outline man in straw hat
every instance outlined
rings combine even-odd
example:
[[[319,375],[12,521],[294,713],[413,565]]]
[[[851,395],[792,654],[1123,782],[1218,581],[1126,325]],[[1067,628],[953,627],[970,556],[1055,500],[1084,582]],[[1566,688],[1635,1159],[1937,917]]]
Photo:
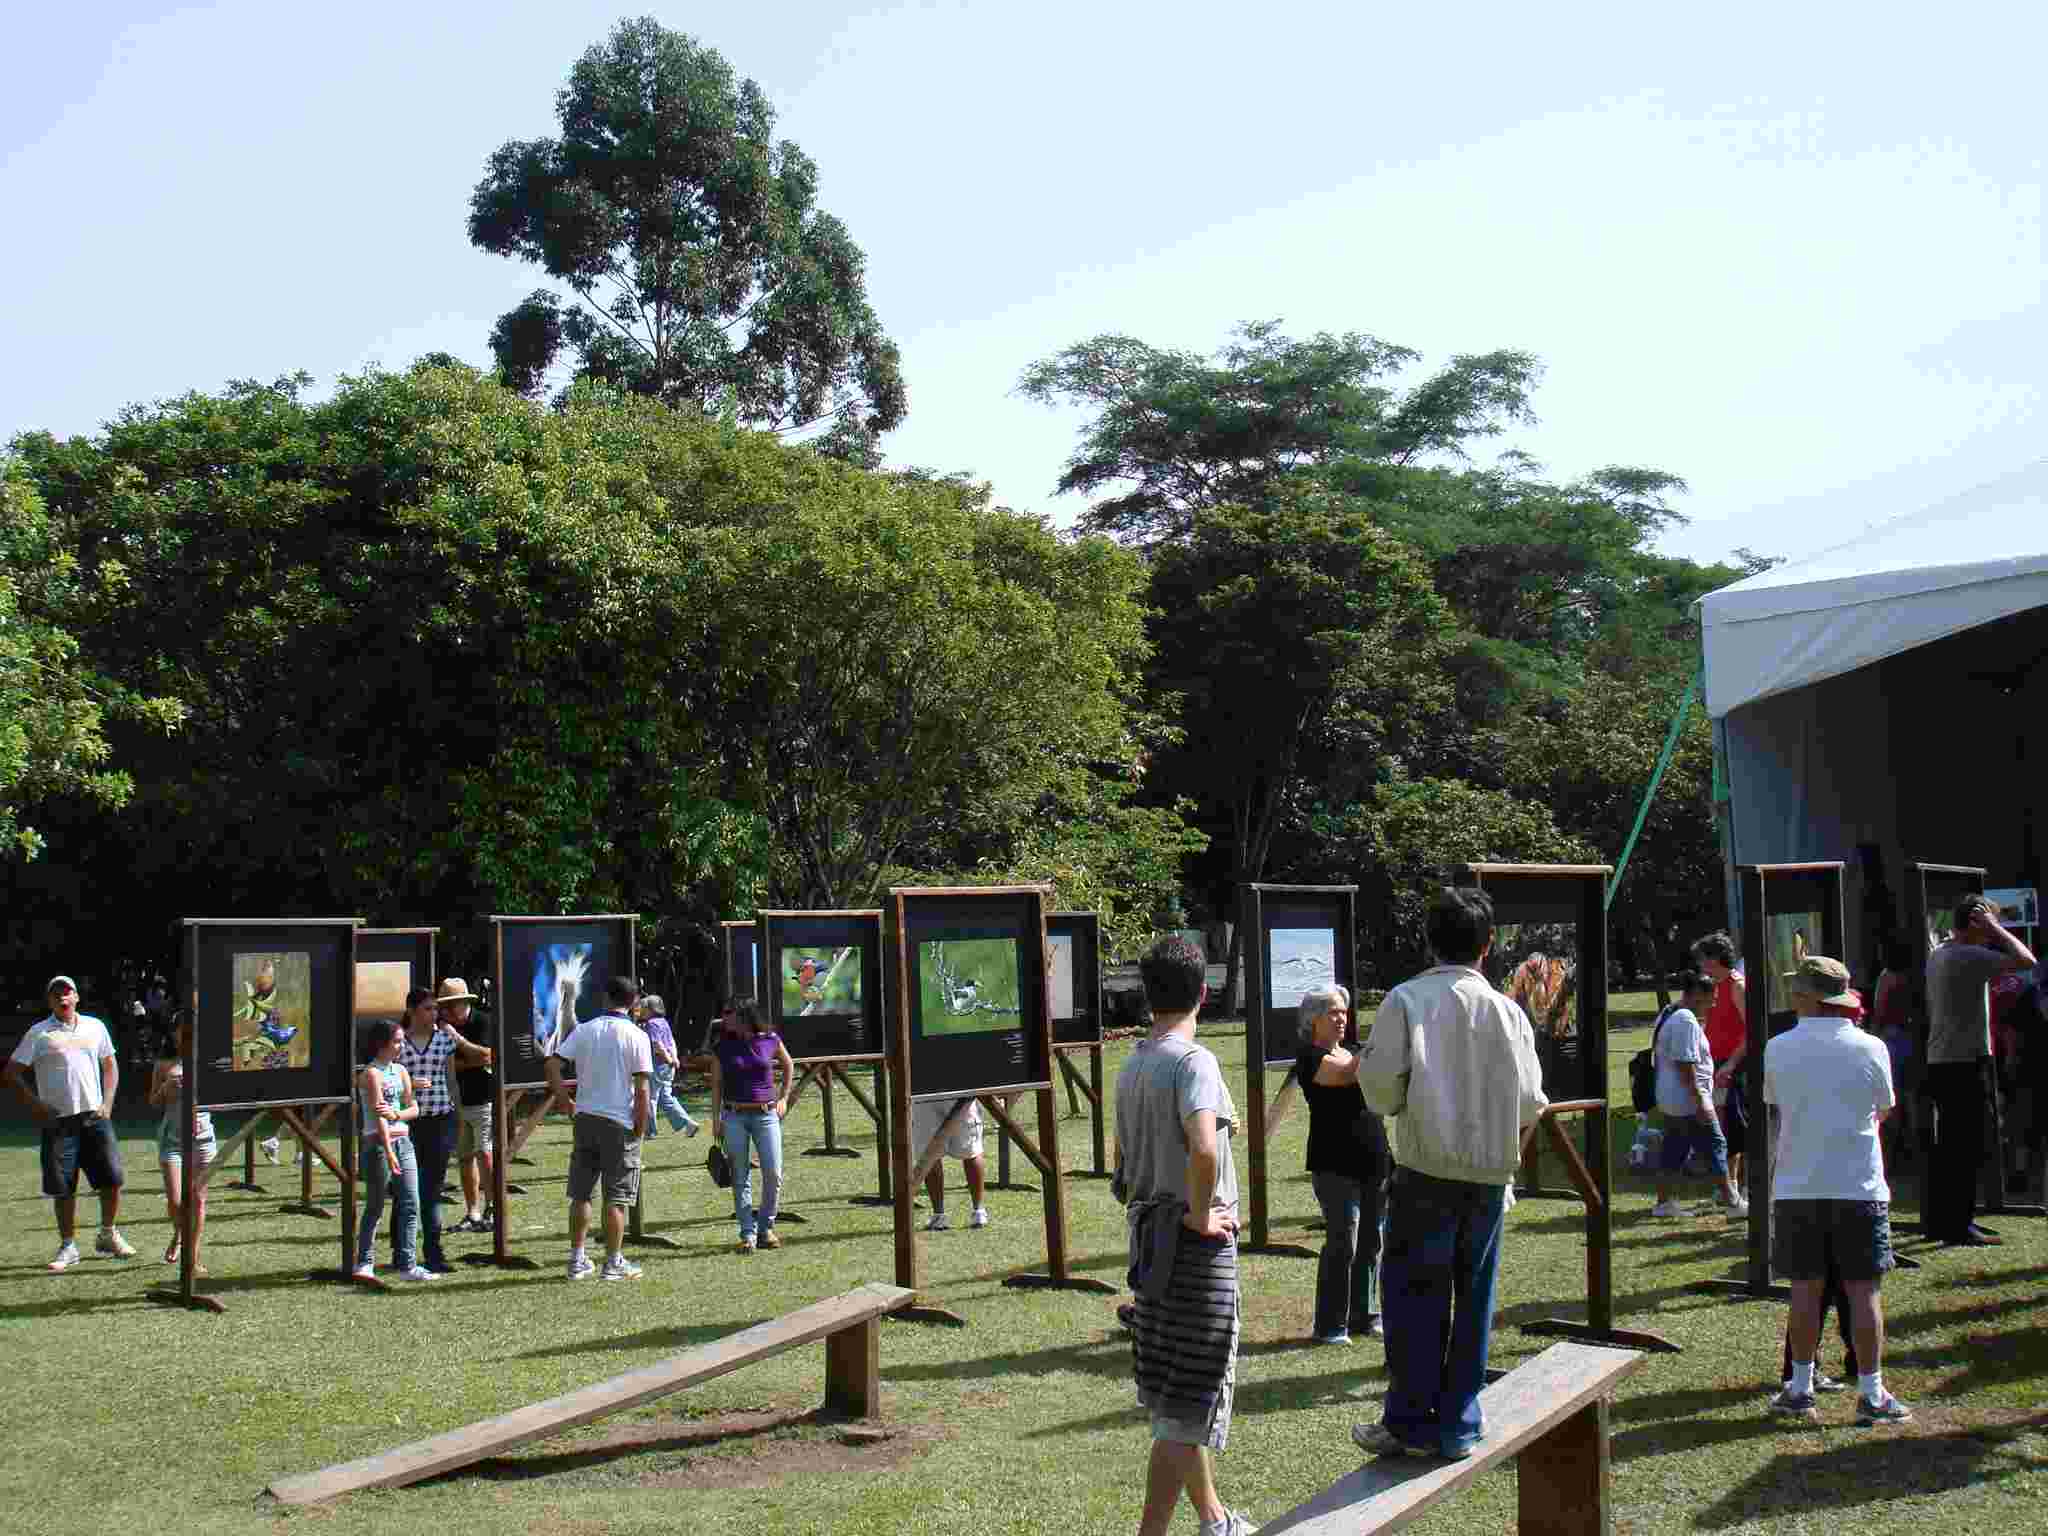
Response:
[[[1824,1289],[1830,1268],[1838,1270],[1849,1302],[1858,1371],[1858,1424],[1907,1422],[1911,1411],[1885,1388],[1882,1380],[1883,1316],[1879,1292],[1882,1273],[1893,1266],[1888,1215],[1889,1193],[1879,1150],[1878,1124],[1896,1102],[1886,1047],[1854,1022],[1861,1005],[1843,963],[1808,953],[1789,980],[1799,1019],[1795,1027],[1766,1044],[1763,1100],[1778,1116],[1773,1193],[1773,1264],[1793,1290],[1788,1326],[1792,1379],[1770,1402],[1773,1414],[1804,1419],[1815,1418],[1815,1369]]]

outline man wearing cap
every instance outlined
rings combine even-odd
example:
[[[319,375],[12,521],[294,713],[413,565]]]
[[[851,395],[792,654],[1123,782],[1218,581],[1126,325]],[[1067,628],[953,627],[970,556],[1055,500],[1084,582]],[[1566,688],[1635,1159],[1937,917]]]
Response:
[[[135,1251],[115,1227],[124,1175],[117,1140],[107,1113],[117,1097],[118,1065],[112,1040],[102,1021],[78,1011],[79,991],[71,976],[52,976],[45,993],[52,1012],[26,1033],[1,1074],[41,1125],[42,1192],[53,1200],[61,1245],[47,1267],[58,1273],[81,1261],[75,1237],[77,1175],[82,1170],[99,1197],[102,1217],[95,1251],[120,1258],[132,1257]],[[32,1070],[34,1089],[25,1081]]]
[[[1950,1247],[1994,1245],[2000,1240],[1974,1222],[1978,1176],[1985,1152],[1985,1084],[1982,1064],[1992,1053],[1988,983],[2001,974],[2035,965],[2033,952],[1999,923],[1995,906],[1986,896],[1971,895],[1956,906],[1951,937],[1931,952],[1926,965],[1928,1028],[1925,1086],[1936,1112],[1935,1142],[1923,1191],[1922,1225],[1927,1235]]]
[[[1861,1006],[1844,965],[1833,958],[1809,954],[1801,960],[1789,986],[1799,1017],[1796,1025],[1765,1045],[1764,1101],[1778,1116],[1773,1192],[1772,1264],[1792,1289],[1788,1336],[1792,1378],[1771,1401],[1772,1413],[1812,1420],[1823,1291],[1831,1268],[1838,1270],[1849,1304],[1858,1368],[1858,1424],[1904,1423],[1911,1411],[1885,1389],[1882,1381],[1883,1317],[1879,1292],[1882,1273],[1893,1266],[1888,1215],[1889,1192],[1879,1149],[1878,1124],[1896,1102],[1886,1047],[1854,1022]]]
[[[466,1214],[449,1229],[460,1233],[481,1233],[495,1230],[492,1207],[494,1185],[492,1160],[497,1086],[495,1073],[489,1064],[463,1064],[459,1061],[453,1074],[458,1122],[456,1155]],[[457,1038],[464,1037],[476,998],[461,977],[448,977],[437,991],[437,1018]],[[473,1046],[477,1050],[489,1054],[489,1047]]]

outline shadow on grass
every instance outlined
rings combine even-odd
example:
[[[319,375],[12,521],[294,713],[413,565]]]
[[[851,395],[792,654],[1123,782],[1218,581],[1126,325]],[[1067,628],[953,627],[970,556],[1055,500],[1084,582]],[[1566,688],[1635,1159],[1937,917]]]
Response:
[[[1995,1485],[2048,1465],[2048,1459],[2012,1451],[2011,1441],[2048,1421],[2040,1417],[2023,1424],[1928,1435],[1901,1436],[1889,1430],[1843,1432],[1862,1439],[1841,1439],[1808,1432],[1824,1449],[1780,1452],[1750,1477],[1695,1514],[1693,1523],[1700,1528],[1742,1527],[1748,1529],[1781,1516],[1791,1520],[1907,1497],[1932,1496]],[[2005,1462],[2003,1466],[1987,1465],[1995,1457]]]
[[[776,1320],[771,1316],[748,1321],[738,1321],[728,1324],[656,1327],[625,1335],[611,1334],[500,1356],[504,1360],[552,1359],[652,1348],[679,1351],[718,1340],[758,1324]]]
[[[645,1457],[652,1453],[683,1451],[721,1445],[743,1445],[796,1428],[842,1422],[820,1410],[795,1414],[750,1427],[680,1428],[672,1433],[607,1443],[578,1450],[487,1458],[415,1484],[422,1488],[474,1479],[491,1482],[521,1482],[604,1466],[624,1459]]]
[[[70,1315],[107,1310],[149,1308],[155,1305],[139,1294],[123,1294],[111,1296],[91,1297],[82,1296],[54,1297],[45,1301],[22,1303],[0,1307],[0,1319],[24,1319]]]

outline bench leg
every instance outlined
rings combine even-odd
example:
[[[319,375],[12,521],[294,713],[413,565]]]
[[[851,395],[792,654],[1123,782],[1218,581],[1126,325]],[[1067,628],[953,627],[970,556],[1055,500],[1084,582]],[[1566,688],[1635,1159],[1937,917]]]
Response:
[[[872,1318],[826,1336],[826,1386],[824,1407],[827,1412],[857,1418],[872,1418],[879,1414],[879,1321]]]
[[[1521,1451],[1517,1459],[1519,1536],[1609,1536],[1611,1526],[1608,1403],[1603,1397],[1554,1427],[1547,1434]]]

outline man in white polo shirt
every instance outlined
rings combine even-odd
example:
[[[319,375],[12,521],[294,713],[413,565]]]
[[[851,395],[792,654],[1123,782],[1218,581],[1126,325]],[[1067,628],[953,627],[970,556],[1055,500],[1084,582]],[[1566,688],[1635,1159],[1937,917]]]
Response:
[[[631,978],[615,977],[606,985],[607,1010],[556,1041],[544,1067],[550,1092],[559,1098],[564,1090],[563,1060],[575,1065],[577,1078],[574,1138],[568,1177],[571,1252],[567,1267],[569,1280],[587,1279],[596,1269],[585,1253],[592,1195],[602,1181],[607,1258],[600,1276],[607,1281],[637,1278],[642,1271],[622,1255],[626,1211],[638,1197],[642,1138],[652,1126],[652,1055],[647,1035],[629,1018],[639,990]]]
[[[1800,1017],[1796,1026],[1766,1044],[1763,1100],[1778,1116],[1773,1189],[1773,1264],[1792,1289],[1788,1336],[1792,1379],[1770,1403],[1774,1414],[1807,1419],[1815,1418],[1814,1377],[1824,1288],[1830,1265],[1838,1268],[1849,1303],[1859,1374],[1859,1424],[1907,1422],[1912,1413],[1882,1383],[1883,1314],[1879,1292],[1882,1273],[1893,1266],[1888,1215],[1889,1192],[1879,1151],[1878,1124],[1896,1102],[1886,1046],[1854,1022],[1859,1003],[1846,967],[1832,958],[1808,954],[1793,974],[1790,989]]]
[[[124,1259],[135,1251],[115,1227],[124,1175],[117,1141],[107,1112],[116,1100],[118,1065],[111,1037],[100,1019],[80,1013],[78,988],[70,976],[58,975],[50,979],[45,993],[52,1012],[27,1032],[4,1069],[4,1078],[41,1124],[42,1193],[53,1200],[61,1244],[48,1269],[62,1272],[81,1261],[75,1238],[77,1177],[82,1168],[100,1199],[102,1219],[95,1251]],[[25,1082],[32,1071],[34,1090]]]

